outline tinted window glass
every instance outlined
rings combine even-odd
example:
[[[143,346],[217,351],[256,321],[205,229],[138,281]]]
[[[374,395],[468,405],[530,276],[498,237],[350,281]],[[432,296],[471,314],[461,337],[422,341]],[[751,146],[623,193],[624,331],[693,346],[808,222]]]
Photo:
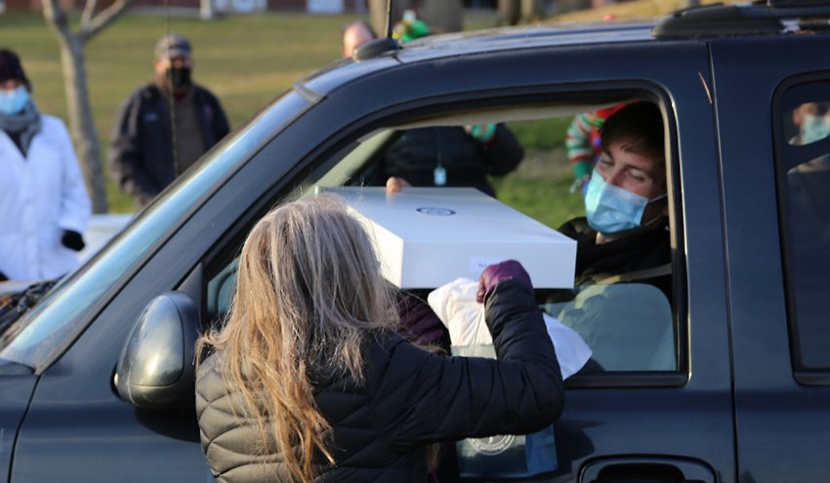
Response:
[[[798,365],[802,369],[830,369],[830,311],[827,304],[830,290],[830,176],[830,82],[812,82],[793,87],[782,96],[778,133],[779,145],[777,160],[782,223],[788,285],[788,300]]]

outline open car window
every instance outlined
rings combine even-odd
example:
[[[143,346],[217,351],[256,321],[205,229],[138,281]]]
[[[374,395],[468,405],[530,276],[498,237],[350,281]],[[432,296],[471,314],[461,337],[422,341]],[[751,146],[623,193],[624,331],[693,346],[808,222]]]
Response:
[[[373,129],[352,142],[350,147],[295,183],[294,191],[283,200],[312,195],[324,189],[345,186],[384,186],[390,171],[384,164],[393,156],[406,157],[405,149],[431,152],[428,180],[440,185],[440,169],[460,143],[469,142],[463,137],[471,137],[471,126],[497,125],[499,130],[506,129],[515,139],[522,153],[520,162],[506,172],[487,171],[484,181],[499,201],[554,229],[585,215],[583,188],[575,186],[573,167],[568,158],[566,138],[578,115],[604,109],[633,99],[620,99],[609,102],[605,99],[595,104],[578,103],[551,105],[508,107],[478,112],[472,110]],[[581,373],[604,374],[656,373],[677,372],[679,368],[679,338],[677,304],[673,302],[672,266],[669,262],[630,277],[594,277],[590,281],[565,290],[537,290],[537,298],[543,310],[576,332],[588,344],[594,355]],[[220,320],[229,307],[235,284],[236,258],[210,276],[207,288],[207,309],[212,320]],[[417,140],[413,145],[400,147],[410,137]],[[417,291],[416,295],[425,299],[428,291]],[[589,139],[589,148],[595,148],[596,139]],[[432,138],[424,130],[439,131]],[[235,245],[228,249],[237,254],[240,247]],[[670,233],[665,235],[667,251]]]

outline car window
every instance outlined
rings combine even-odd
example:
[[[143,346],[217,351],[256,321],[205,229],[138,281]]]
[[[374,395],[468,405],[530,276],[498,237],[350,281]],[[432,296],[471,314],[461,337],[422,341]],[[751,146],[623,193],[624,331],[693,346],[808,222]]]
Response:
[[[511,168],[505,159],[482,178],[471,175],[466,182],[482,191],[494,193],[497,199],[552,228],[560,229],[585,215],[584,186],[577,186],[566,143],[567,134],[580,111],[563,115],[561,106],[557,106],[548,117],[524,108],[521,116],[507,115],[503,109],[496,113],[467,113],[460,119],[450,116],[415,125],[397,125],[373,130],[354,141],[348,149],[303,179],[296,180],[294,192],[286,198],[305,196],[321,189],[348,185],[383,186],[390,175],[402,174],[416,185],[451,184],[448,162],[470,162],[455,159],[470,155],[460,145],[469,142],[473,125],[480,125],[486,136],[487,125],[503,119],[498,132],[508,129],[524,153],[519,164]],[[577,332],[588,344],[595,355],[584,370],[592,373],[673,372],[678,370],[678,338],[676,306],[672,300],[673,287],[669,233],[664,230],[656,236],[665,241],[666,259],[658,263],[647,259],[655,256],[649,245],[632,243],[626,275],[605,272],[600,263],[588,277],[578,278],[574,289],[538,290],[537,297],[543,310]],[[229,308],[234,289],[237,258],[225,257],[231,260],[208,274],[206,307],[211,321],[221,320]],[[594,149],[598,141],[589,135],[586,158],[592,163],[599,155]],[[237,241],[224,252],[238,255],[240,247]],[[619,102],[595,105],[597,110]],[[578,229],[587,227],[583,219]],[[416,166],[421,161],[430,166]],[[625,255],[614,253],[609,258]],[[507,149],[502,155],[510,157]]]
[[[804,82],[790,88],[780,97],[777,161],[782,238],[785,250],[785,266],[791,331],[794,342],[796,369],[830,369],[830,310],[826,304],[830,289],[830,221],[830,81]]]

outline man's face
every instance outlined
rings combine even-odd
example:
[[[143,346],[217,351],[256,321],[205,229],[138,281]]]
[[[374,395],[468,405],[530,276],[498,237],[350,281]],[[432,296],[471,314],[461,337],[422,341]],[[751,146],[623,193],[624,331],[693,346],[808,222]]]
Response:
[[[667,191],[666,184],[665,163],[650,158],[624,149],[625,141],[615,141],[610,144],[607,150],[602,153],[599,161],[596,166],[596,170],[604,179],[608,183],[649,199],[664,195]],[[655,218],[668,215],[668,202],[663,199],[647,205],[643,214],[641,223],[647,223]]]
[[[191,56],[175,56],[175,57],[156,59],[154,62],[154,69],[157,75],[161,78],[166,78],[168,69],[171,67],[180,68],[192,68],[193,62]]]
[[[617,141],[610,144],[607,150],[602,153],[596,169],[606,182],[641,196],[651,199],[666,193],[666,187],[665,166],[661,163],[644,156],[624,149],[624,142]]]
[[[352,56],[355,49],[374,38],[365,26],[359,23],[356,23],[351,25],[345,30],[343,38],[343,57],[347,58]]]
[[[12,91],[16,89],[21,86],[25,85],[23,82],[17,79],[10,79],[0,82],[0,90],[7,91]]]
[[[798,144],[803,145],[818,141],[830,136],[830,102],[809,102],[801,105],[793,111],[793,120],[799,129],[799,133]]]

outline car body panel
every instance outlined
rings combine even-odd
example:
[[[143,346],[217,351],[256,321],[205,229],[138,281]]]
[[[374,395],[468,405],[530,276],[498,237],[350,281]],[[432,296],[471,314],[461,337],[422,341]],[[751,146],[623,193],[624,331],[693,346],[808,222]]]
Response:
[[[5,479],[9,475],[14,451],[14,445],[20,424],[27,409],[38,378],[34,375],[21,375],[17,376],[3,374],[0,378],[0,384],[2,388],[0,392],[0,478]]]
[[[813,55],[815,51],[830,52],[830,39],[826,36],[807,34],[789,41],[732,39],[712,43],[713,66],[717,73],[715,83],[722,163],[724,209],[730,307],[730,321],[734,369],[735,401],[739,474],[743,481],[761,483],[788,481],[823,481],[830,472],[830,461],[826,458],[830,444],[830,386],[802,386],[794,379],[787,318],[784,275],[777,200],[775,162],[773,158],[773,93],[784,80],[798,74],[822,72],[830,79],[830,57]],[[745,66],[745,73],[723,67],[736,62]],[[752,72],[750,83],[746,72]]]

